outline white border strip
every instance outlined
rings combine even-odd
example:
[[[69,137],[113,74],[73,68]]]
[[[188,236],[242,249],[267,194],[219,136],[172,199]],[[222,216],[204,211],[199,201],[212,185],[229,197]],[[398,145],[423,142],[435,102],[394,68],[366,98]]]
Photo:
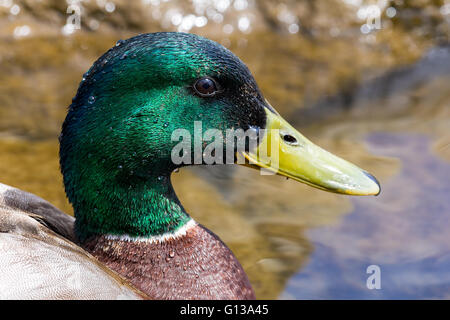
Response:
[[[138,237],[126,235],[106,235],[106,239],[111,240],[117,240],[129,242],[137,242],[156,243],[160,243],[168,241],[168,240],[177,239],[186,235],[188,230],[196,226],[197,226],[197,222],[191,218],[187,223],[174,232],[170,232],[155,236],[143,237]]]

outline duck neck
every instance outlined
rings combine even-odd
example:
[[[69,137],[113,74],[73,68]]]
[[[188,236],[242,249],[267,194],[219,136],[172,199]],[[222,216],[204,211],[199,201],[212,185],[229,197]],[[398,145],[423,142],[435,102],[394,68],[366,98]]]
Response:
[[[82,199],[74,204],[76,220],[75,229],[78,239],[82,242],[93,236],[104,235],[131,239],[135,238],[170,237],[171,234],[175,234],[192,220],[180,203],[171,184],[170,174],[147,178],[143,180],[131,180],[127,183],[117,183],[117,181],[105,181],[98,183],[95,191],[90,190]]]

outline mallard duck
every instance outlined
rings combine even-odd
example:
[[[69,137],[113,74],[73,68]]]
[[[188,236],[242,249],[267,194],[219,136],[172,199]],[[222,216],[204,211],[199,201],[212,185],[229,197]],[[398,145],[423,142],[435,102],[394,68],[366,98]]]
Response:
[[[65,299],[255,299],[255,294],[241,265],[227,246],[213,233],[192,219],[182,206],[173,189],[170,178],[172,171],[190,164],[204,164],[205,160],[196,156],[196,150],[203,156],[210,145],[193,141],[211,127],[224,136],[228,129],[256,132],[257,142],[252,148],[249,137],[240,150],[232,143],[232,161],[254,168],[259,168],[332,192],[355,195],[377,195],[380,190],[378,181],[367,172],[325,151],[308,140],[286,122],[264,98],[248,68],[239,58],[218,43],[193,34],[179,33],[155,33],[140,35],[118,43],[97,60],[85,75],[71,104],[60,135],[60,163],[66,194],[74,209],[75,218],[68,216],[39,197],[5,185],[0,185],[0,298]],[[177,130],[194,138],[184,141],[181,164],[174,160],[174,151],[180,143],[172,134]],[[225,144],[217,146],[211,154],[224,154],[229,140]]]

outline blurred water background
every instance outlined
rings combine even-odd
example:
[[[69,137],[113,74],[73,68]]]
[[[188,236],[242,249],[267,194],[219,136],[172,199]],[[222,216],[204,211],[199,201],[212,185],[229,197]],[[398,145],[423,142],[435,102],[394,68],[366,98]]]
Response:
[[[286,119],[317,144],[373,173],[382,183],[382,194],[377,197],[352,198],[328,193],[276,176],[260,176],[257,171],[234,166],[199,167],[184,169],[174,175],[175,188],[182,202],[195,219],[214,231],[231,247],[247,272],[259,298],[307,299],[450,298],[450,2],[442,0],[305,0],[301,1],[275,0],[82,0],[0,0],[0,181],[36,194],[48,200],[69,214],[73,211],[66,199],[59,170],[57,137],[68,106],[84,73],[97,58],[117,41],[141,33],[164,31],[193,32],[218,41],[238,55],[252,71],[265,96]],[[379,265],[381,272],[381,289],[369,290],[366,285],[368,265]],[[81,29],[73,28],[78,21]]]

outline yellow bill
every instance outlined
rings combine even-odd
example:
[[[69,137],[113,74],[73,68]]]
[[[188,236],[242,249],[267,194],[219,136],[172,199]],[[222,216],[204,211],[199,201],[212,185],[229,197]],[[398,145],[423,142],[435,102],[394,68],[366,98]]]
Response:
[[[381,186],[374,176],[349,162],[330,153],[314,144],[297,131],[278,114],[266,107],[267,120],[265,129],[258,145],[254,150],[242,153],[248,161],[247,167],[263,168],[269,171],[307,184],[317,188],[332,192],[353,195],[379,195]]]

